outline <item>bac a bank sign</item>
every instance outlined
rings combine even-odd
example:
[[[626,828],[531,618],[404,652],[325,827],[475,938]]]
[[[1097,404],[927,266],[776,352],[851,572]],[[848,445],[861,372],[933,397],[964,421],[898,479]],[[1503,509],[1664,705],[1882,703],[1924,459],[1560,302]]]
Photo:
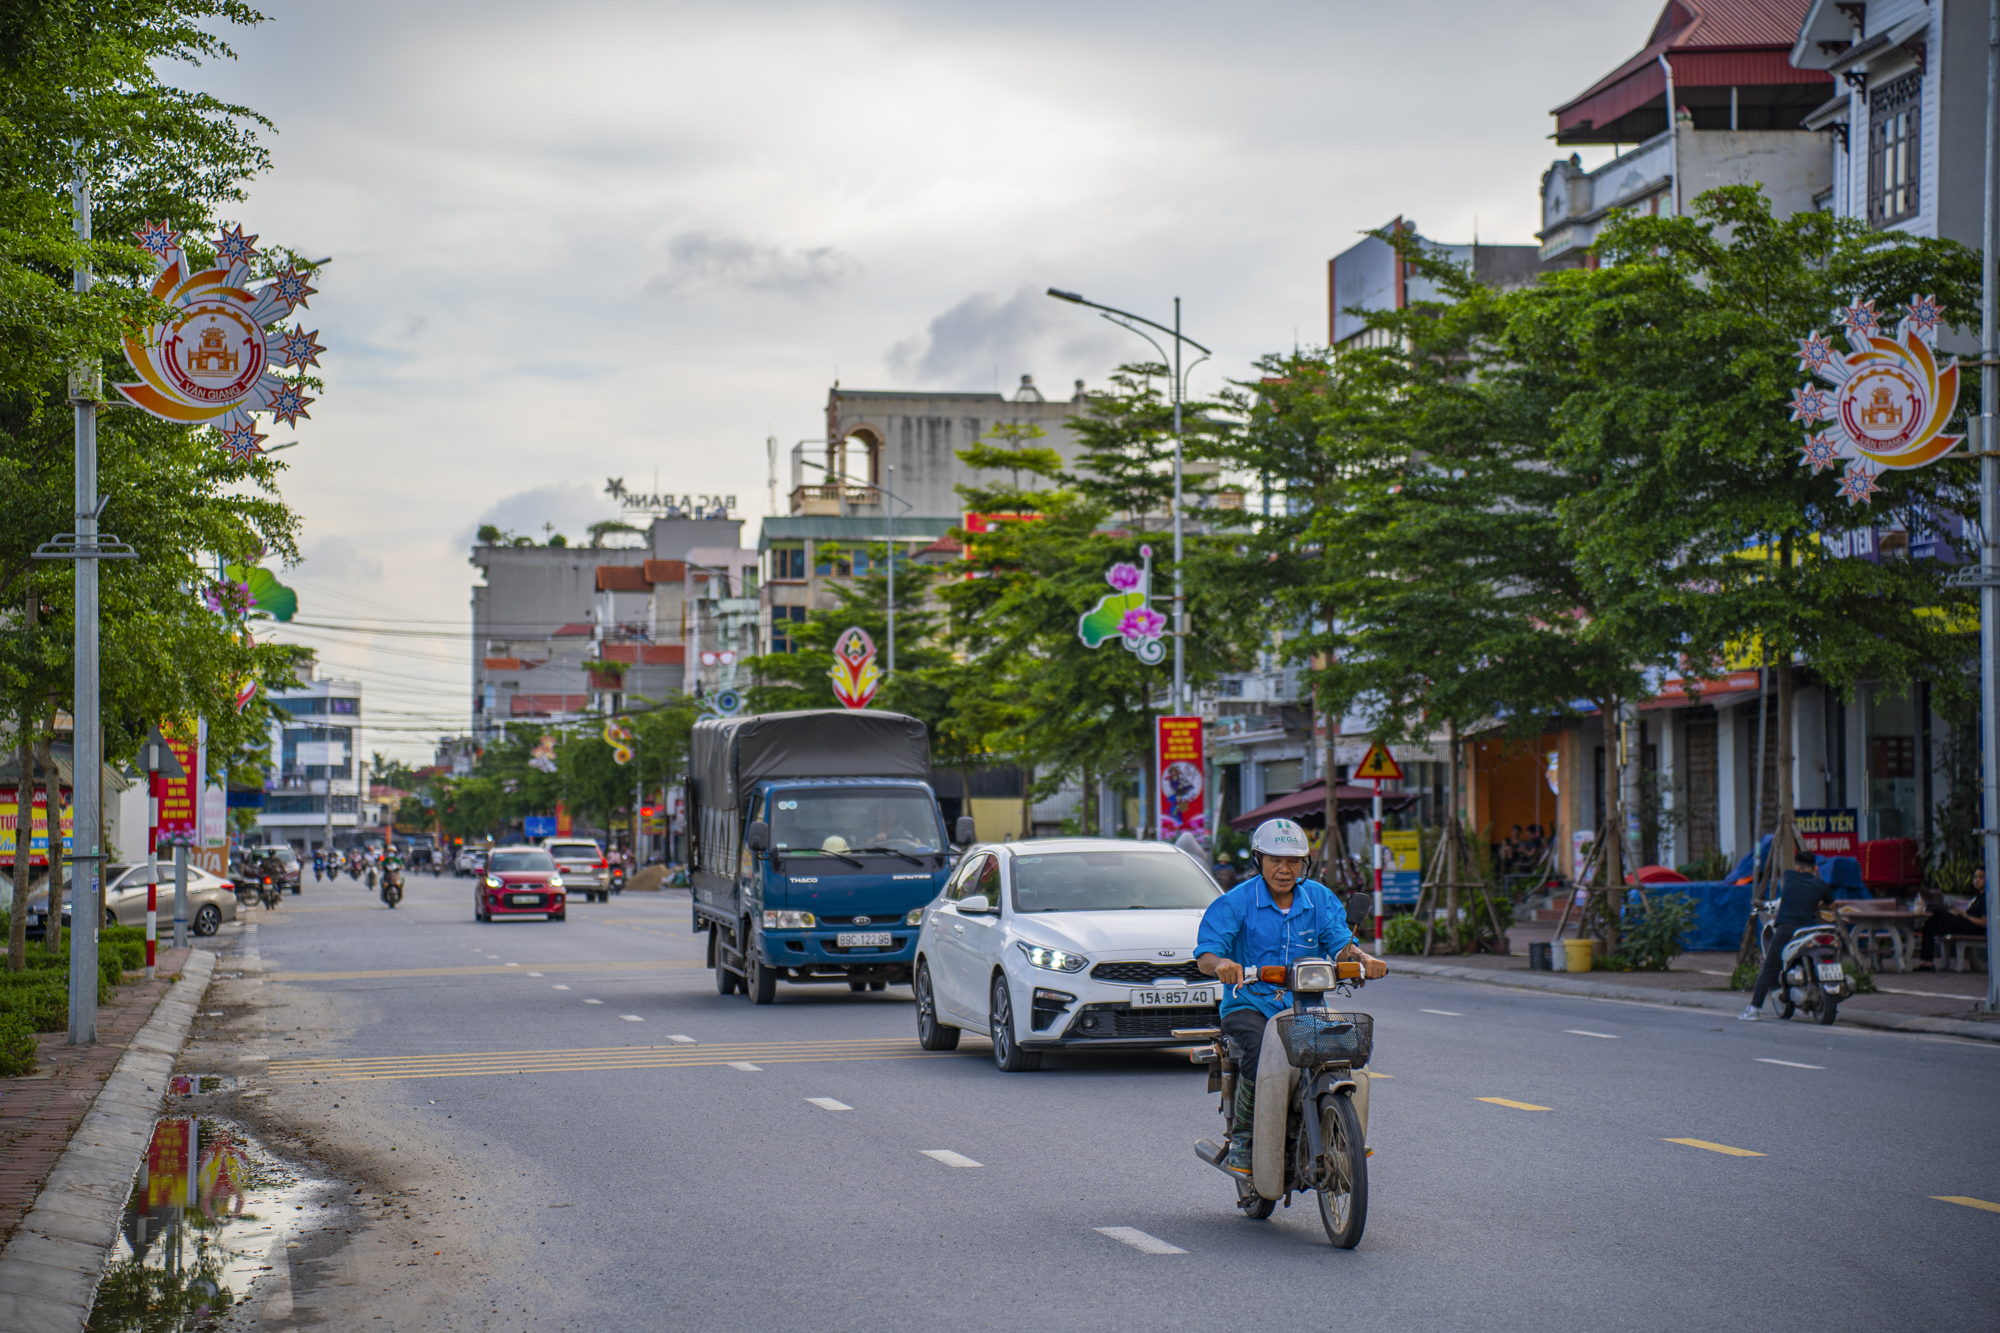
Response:
[[[628,513],[703,519],[726,519],[736,510],[738,502],[736,495],[707,494],[639,493],[628,490],[622,478],[608,478],[604,491]]]

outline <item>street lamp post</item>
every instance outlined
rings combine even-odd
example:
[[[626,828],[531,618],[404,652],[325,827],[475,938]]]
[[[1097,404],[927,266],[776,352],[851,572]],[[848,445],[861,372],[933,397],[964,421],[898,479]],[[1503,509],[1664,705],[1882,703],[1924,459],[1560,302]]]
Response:
[[[1087,300],[1076,293],[1050,288],[1046,294],[1057,299],[1098,310],[1105,319],[1147,340],[1172,366],[1174,459],[1174,488],[1172,512],[1174,551],[1173,621],[1174,671],[1170,712],[1181,712],[1191,705],[1186,697],[1184,643],[1188,633],[1183,580],[1183,408],[1186,373],[1213,354],[1206,347],[1181,333],[1181,298],[1174,297],[1174,324],[1171,328],[1135,314]],[[1134,324],[1142,324],[1168,335],[1175,341],[1171,358],[1158,342]],[[1183,370],[1182,359],[1183,343],[1204,354]]]

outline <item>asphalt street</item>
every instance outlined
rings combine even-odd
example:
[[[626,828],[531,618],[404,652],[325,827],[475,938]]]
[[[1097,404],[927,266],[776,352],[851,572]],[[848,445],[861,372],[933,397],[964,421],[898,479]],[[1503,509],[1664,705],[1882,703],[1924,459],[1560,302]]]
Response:
[[[311,885],[238,938],[259,1005],[189,1058],[264,1057],[270,1110],[367,1144],[417,1178],[444,1159],[429,1199],[438,1253],[475,1247],[478,1262],[427,1278],[428,1314],[356,1326],[619,1329],[928,1328],[1207,1329],[1255,1321],[1358,1328],[1592,1329],[1879,1327],[1950,1330],[2000,1327],[2000,1046],[1795,1023],[1740,1023],[1704,1012],[1388,977],[1351,1004],[1376,1016],[1368,1231],[1354,1252],[1329,1247],[1309,1197],[1259,1224],[1236,1213],[1230,1182],[1191,1150],[1221,1127],[1200,1071],[1178,1053],[1051,1056],[1040,1073],[1002,1074],[973,1036],[953,1055],[918,1050],[909,988],[782,987],[773,1007],[716,994],[683,893],[625,894],[606,904],[571,903],[568,922],[472,920],[470,881],[416,877],[393,913],[355,884]],[[293,1289],[356,1278],[321,1241],[294,1258]]]

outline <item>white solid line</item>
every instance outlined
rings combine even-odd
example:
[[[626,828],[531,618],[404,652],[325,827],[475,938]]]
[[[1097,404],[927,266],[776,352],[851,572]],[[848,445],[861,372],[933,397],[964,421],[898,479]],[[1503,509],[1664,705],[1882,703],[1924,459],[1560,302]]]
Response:
[[[1145,1253],[1162,1255],[1188,1253],[1184,1249],[1172,1245],[1149,1234],[1131,1227],[1100,1227],[1094,1229],[1099,1233],[1128,1245]]]
[[[824,1110],[836,1112],[853,1111],[852,1107],[830,1097],[812,1097],[804,1099],[811,1104]]]
[[[922,1150],[922,1154],[948,1166],[963,1168],[971,1168],[982,1167],[981,1163],[955,1152],[948,1150]]]
[[[689,1036],[681,1034],[670,1034],[666,1039],[670,1042],[681,1044],[698,1044],[695,1039]]]
[[[741,1071],[748,1072],[762,1072],[761,1067],[753,1063],[741,1062],[729,1062],[728,1067]]]
[[[1462,1013],[1432,1009],[1421,1009],[1420,1012],[1437,1015],[1446,1016],[1464,1016]]]
[[[604,1003],[601,999],[587,998],[583,1002],[590,1005],[601,1005]]]
[[[1756,1057],[1757,1062],[1768,1063],[1788,1067],[1813,1070],[1822,1070],[1827,1067],[1770,1058]]]
[[[1563,1031],[1569,1034],[1605,1039],[1621,1039],[1615,1035],[1583,1030],[1572,1029]]]
[[[641,1016],[625,1014],[620,1016],[623,1021],[628,1021],[641,1022],[645,1021]]]
[[[560,991],[565,991],[570,989],[569,985],[557,984],[550,988]]]

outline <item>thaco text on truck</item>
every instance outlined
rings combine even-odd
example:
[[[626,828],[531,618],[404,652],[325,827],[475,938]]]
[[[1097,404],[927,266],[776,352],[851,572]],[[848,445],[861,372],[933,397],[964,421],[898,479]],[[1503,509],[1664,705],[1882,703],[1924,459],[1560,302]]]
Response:
[[[694,929],[708,933],[707,960],[721,995],[744,991],[758,1004],[772,1003],[779,981],[824,984],[845,982],[855,991],[910,983],[922,913],[950,876],[955,855],[932,787],[927,729],[919,719],[885,711],[808,710],[699,721],[691,733],[688,794]],[[970,819],[960,819],[959,842],[971,840]]]

